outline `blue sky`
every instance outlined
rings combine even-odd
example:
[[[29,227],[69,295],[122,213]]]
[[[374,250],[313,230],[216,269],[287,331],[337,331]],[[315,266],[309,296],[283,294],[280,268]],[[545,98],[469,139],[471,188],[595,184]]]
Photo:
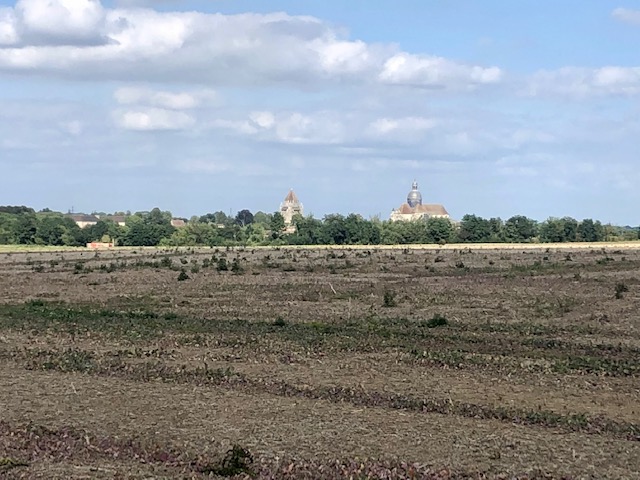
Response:
[[[566,215],[621,224],[639,225],[640,183],[640,1],[615,2],[565,0],[561,2],[442,0],[368,1],[118,0],[0,0],[0,204],[25,204],[40,208],[83,211],[145,210],[158,206],[182,217],[220,210],[275,211],[291,186],[315,217],[335,212],[385,217],[404,200],[414,178],[419,182],[425,203],[443,203],[455,219],[469,212],[488,217],[522,214],[539,219]]]

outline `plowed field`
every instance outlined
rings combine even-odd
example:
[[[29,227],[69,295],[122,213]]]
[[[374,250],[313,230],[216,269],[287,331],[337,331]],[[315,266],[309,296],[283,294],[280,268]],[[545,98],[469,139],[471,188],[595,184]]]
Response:
[[[203,478],[221,476],[272,478],[416,478],[439,479],[484,478],[640,478],[640,249],[631,245],[483,248],[277,248],[20,251],[0,253],[0,478]]]

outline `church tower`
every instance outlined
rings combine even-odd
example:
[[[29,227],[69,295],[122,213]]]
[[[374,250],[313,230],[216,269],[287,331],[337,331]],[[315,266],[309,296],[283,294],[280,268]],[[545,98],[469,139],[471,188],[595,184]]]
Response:
[[[287,226],[291,226],[294,215],[304,215],[303,205],[299,200],[293,189],[291,189],[281,204],[280,208],[280,212],[283,216]]]
[[[409,193],[407,197],[407,203],[412,209],[419,205],[422,205],[422,196],[418,189],[418,184],[415,180],[412,185],[412,189]]]

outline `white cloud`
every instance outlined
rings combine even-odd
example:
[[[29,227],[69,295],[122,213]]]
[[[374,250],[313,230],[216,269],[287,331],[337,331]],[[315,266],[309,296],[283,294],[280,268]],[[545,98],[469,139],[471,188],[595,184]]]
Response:
[[[276,139],[281,142],[295,144],[337,144],[343,142],[344,131],[344,127],[339,117],[327,112],[321,112],[313,115],[313,116],[296,112],[293,113],[280,115],[276,120],[274,127]]]
[[[14,45],[18,43],[19,36],[16,27],[17,21],[13,9],[7,8],[0,8],[0,46],[5,46]]]
[[[421,117],[407,117],[403,118],[381,118],[374,121],[369,125],[374,134],[381,134],[386,135],[394,132],[403,131],[418,132],[432,129],[436,126],[437,122],[432,119]]]
[[[288,144],[313,144],[334,145],[345,141],[347,132],[344,123],[345,118],[337,112],[324,111],[311,113],[291,112],[282,112],[274,113],[267,111],[256,111],[249,113],[247,120],[238,120],[218,119],[210,123],[210,127],[227,129],[232,130],[240,134],[249,135],[258,140]]]
[[[374,71],[384,60],[384,48],[373,47],[361,41],[343,41],[333,38],[323,38],[315,41],[310,47],[317,52],[318,56],[319,66],[322,72],[329,75],[342,75],[361,74]]]
[[[624,8],[617,8],[613,10],[612,15],[615,19],[623,22],[635,25],[640,25],[640,10],[636,10]]]
[[[251,122],[261,128],[268,129],[273,127],[275,123],[275,119],[274,115],[270,112],[266,111],[255,111],[257,112],[252,112],[249,116]]]
[[[15,9],[15,28],[19,32],[21,40],[28,45],[90,45],[103,44],[106,40],[103,35],[105,28],[105,12],[99,0],[18,0]]]
[[[178,110],[195,108],[209,101],[215,99],[215,92],[210,90],[206,90],[191,92],[180,92],[158,91],[142,87],[122,87],[115,91],[114,97],[119,104],[124,105],[131,105],[133,104]]]
[[[144,108],[135,110],[118,111],[114,114],[117,125],[126,130],[143,131],[168,130],[184,130],[193,126],[196,123],[193,117],[183,112],[158,108]]]
[[[146,7],[158,5],[162,4],[177,3],[184,1],[185,0],[114,0],[116,5],[123,7],[139,7],[143,6]]]
[[[584,97],[594,95],[631,95],[640,94],[640,67],[629,67],[607,66],[600,68],[592,69],[573,67],[566,67],[558,70],[538,72],[531,77],[527,85],[526,94],[533,96],[549,94],[556,94],[574,97]]]
[[[0,44],[7,47],[0,49],[0,71],[62,76],[66,78],[83,79],[195,83],[211,85],[249,85],[296,84],[305,88],[310,84],[329,81],[361,83],[381,82],[385,84],[461,89],[498,82],[503,75],[500,69],[461,64],[442,58],[401,52],[393,45],[371,44],[346,38],[344,34],[314,17],[288,15],[284,13],[227,15],[192,12],[160,12],[149,9],[103,8],[98,0],[20,0],[15,8],[0,10]]]
[[[397,53],[386,61],[379,77],[383,83],[437,88],[444,88],[450,86],[463,86],[472,87],[476,85],[496,83],[502,79],[503,73],[499,68],[495,67],[483,68],[484,67],[462,65],[441,57],[421,55],[414,55],[406,53]]]

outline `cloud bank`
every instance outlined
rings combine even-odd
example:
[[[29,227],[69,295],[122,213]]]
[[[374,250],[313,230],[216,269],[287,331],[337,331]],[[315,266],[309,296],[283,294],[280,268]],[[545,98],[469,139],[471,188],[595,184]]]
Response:
[[[19,0],[14,8],[0,10],[0,71],[51,75],[79,79],[168,82],[184,82],[214,85],[301,84],[331,82],[379,83],[437,88],[468,88],[500,82],[503,72],[496,66],[467,65],[435,56],[408,54],[391,45],[377,45],[347,38],[315,17],[288,15],[284,13],[227,15],[193,12],[162,12],[141,8],[106,8],[97,0]]]

